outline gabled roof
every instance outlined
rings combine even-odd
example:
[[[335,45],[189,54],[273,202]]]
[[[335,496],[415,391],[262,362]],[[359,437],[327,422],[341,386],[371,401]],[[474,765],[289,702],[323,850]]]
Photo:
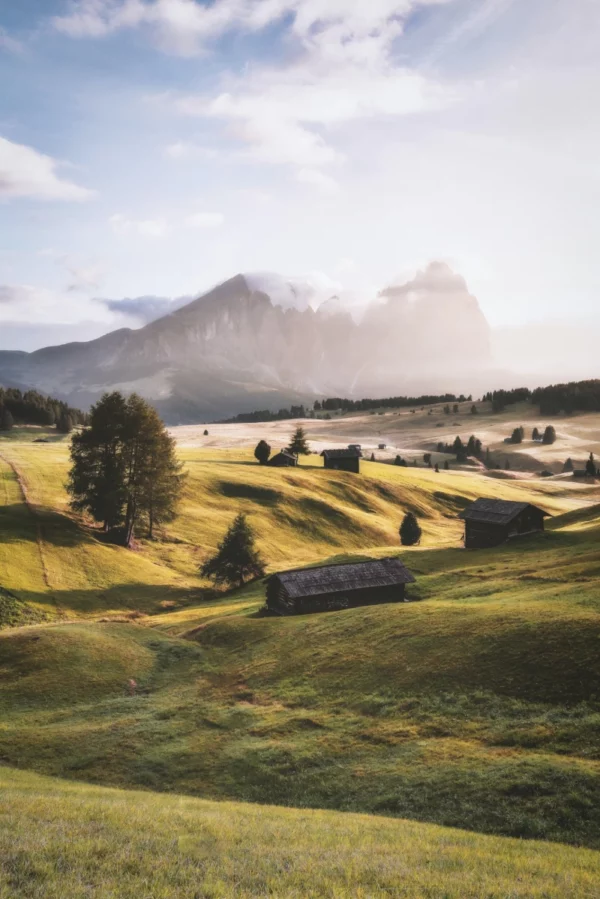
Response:
[[[458,517],[470,521],[475,521],[501,525],[508,524],[526,509],[530,508],[540,512],[544,517],[550,514],[539,508],[529,503],[492,499],[479,498],[465,509]]]
[[[322,451],[321,456],[330,459],[353,458],[359,458],[361,454],[360,450],[356,448],[348,448],[344,449],[327,449]]]
[[[291,452],[287,449],[283,449],[271,457],[270,461],[279,456],[283,456],[290,459],[297,460],[297,456]]]
[[[291,570],[274,575],[285,588],[290,598],[294,598],[324,594],[413,583],[415,578],[398,558],[385,558],[380,560]]]

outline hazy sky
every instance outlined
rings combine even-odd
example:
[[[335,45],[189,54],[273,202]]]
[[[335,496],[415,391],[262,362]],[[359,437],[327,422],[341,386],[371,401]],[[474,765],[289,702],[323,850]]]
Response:
[[[65,323],[63,335],[88,334],[132,321],[98,298],[193,295],[240,271],[269,270],[294,275],[313,272],[361,292],[371,293],[433,259],[446,260],[462,273],[493,326],[533,320],[594,317],[600,300],[600,2],[594,0],[37,0],[0,0],[0,346],[20,345],[29,326],[47,323]]]

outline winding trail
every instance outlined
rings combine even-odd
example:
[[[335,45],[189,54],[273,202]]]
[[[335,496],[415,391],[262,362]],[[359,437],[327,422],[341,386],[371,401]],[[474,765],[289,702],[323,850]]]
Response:
[[[50,592],[52,588],[50,581],[49,573],[44,554],[44,547],[43,526],[39,518],[35,504],[30,500],[27,482],[23,474],[12,460],[0,452],[0,460],[11,470],[18,485],[22,500],[29,512],[35,525],[36,535],[36,541],[38,549],[43,580],[45,585]],[[5,495],[7,503],[9,502],[8,490],[6,479],[3,478]],[[51,593],[51,597],[57,606],[56,599]]]

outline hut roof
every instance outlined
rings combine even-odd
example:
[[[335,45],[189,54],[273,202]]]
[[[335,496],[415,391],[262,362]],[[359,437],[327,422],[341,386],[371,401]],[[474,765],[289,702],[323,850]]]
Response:
[[[550,514],[529,503],[492,499],[479,498],[465,509],[458,517],[462,519],[500,525],[508,524],[527,508],[533,508],[546,517]]]
[[[361,455],[360,449],[356,447],[351,447],[344,449],[327,449],[322,451],[321,456],[331,459],[354,458],[360,457]]]
[[[304,569],[291,570],[274,575],[282,584],[291,598],[311,596],[412,583],[416,579],[398,558],[385,558],[380,560],[326,566]]]

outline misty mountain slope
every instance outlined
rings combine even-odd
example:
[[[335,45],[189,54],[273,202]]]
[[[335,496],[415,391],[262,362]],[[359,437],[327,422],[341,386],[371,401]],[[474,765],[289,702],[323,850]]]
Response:
[[[169,422],[191,421],[259,408],[274,409],[320,395],[401,393],[404,389],[446,389],[449,378],[461,379],[490,365],[489,328],[476,299],[469,294],[464,280],[437,262],[407,284],[384,290],[357,323],[338,299],[297,280],[287,280],[275,275],[238,275],[173,312],[137,330],[120,329],[93,341],[46,348],[32,353],[0,352],[0,383],[34,387],[67,399],[74,405],[86,406],[110,389],[135,390],[155,402]]]

